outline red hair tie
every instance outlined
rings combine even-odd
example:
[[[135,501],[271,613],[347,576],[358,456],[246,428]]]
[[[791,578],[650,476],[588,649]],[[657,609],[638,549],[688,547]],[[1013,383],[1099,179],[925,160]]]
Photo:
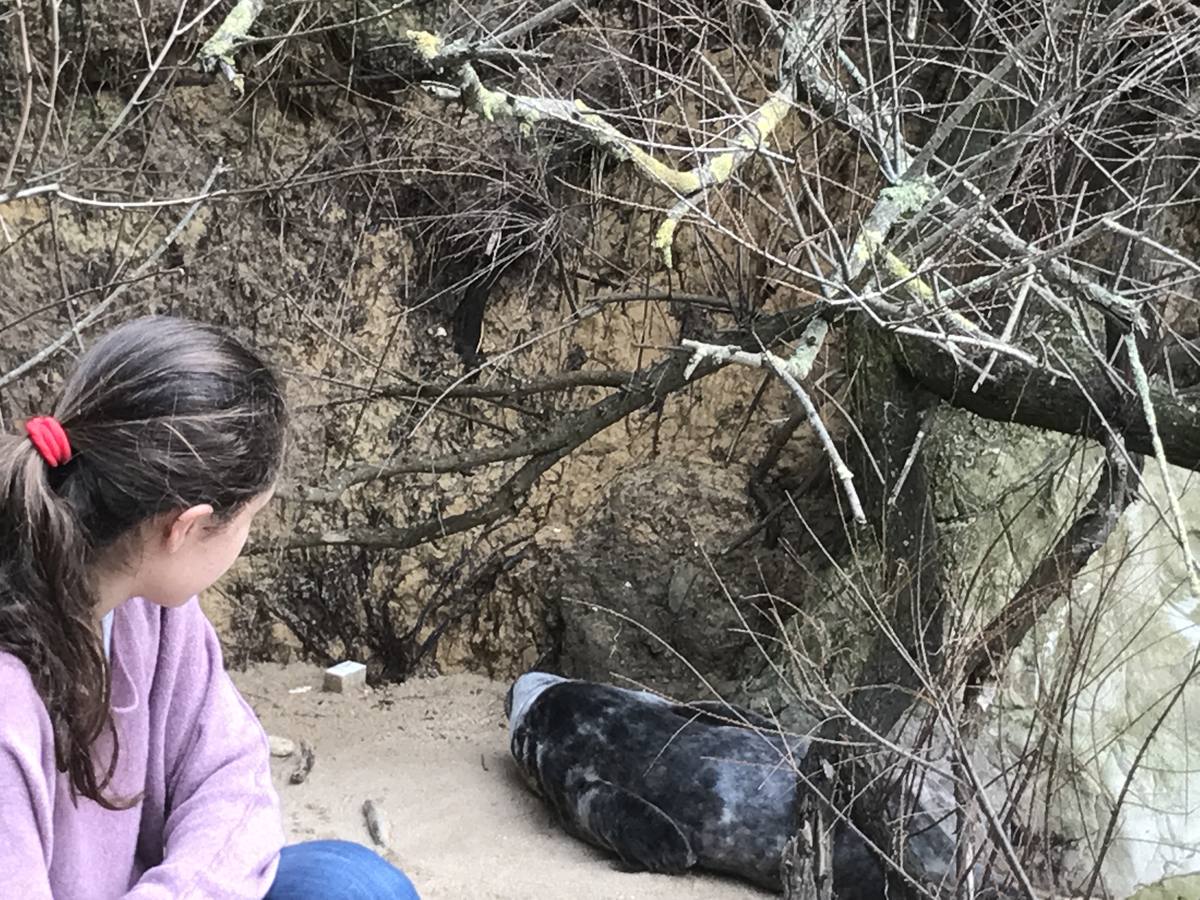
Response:
[[[32,442],[48,466],[55,468],[70,461],[72,454],[72,449],[62,425],[54,417],[35,417],[25,422],[25,428]]]

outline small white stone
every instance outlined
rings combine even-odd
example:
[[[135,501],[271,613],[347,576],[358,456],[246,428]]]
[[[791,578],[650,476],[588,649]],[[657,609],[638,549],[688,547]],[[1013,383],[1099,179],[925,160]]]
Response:
[[[324,690],[328,692],[345,693],[355,688],[364,686],[366,677],[366,665],[348,660],[327,669],[324,674]]]
[[[288,757],[294,754],[296,748],[294,742],[286,738],[278,736],[272,735],[268,737],[270,752],[273,757],[284,758]]]

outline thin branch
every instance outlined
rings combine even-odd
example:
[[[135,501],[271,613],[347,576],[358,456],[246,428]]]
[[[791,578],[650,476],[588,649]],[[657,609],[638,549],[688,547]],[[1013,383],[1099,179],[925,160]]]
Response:
[[[61,187],[58,183],[49,183],[21,189],[10,193],[0,193],[0,204],[8,202],[27,198],[49,193],[57,193]]]
[[[431,460],[390,459],[358,466],[340,473],[327,487],[297,491],[296,498],[314,502],[332,502],[354,486],[407,473],[468,471],[482,465],[530,456],[537,458],[568,453],[634,411],[662,398],[687,385],[696,367],[686,367],[680,357],[672,355],[645,370],[636,373],[620,386],[621,390],[586,408],[562,417],[544,431],[499,447],[465,451]],[[816,314],[815,306],[777,314],[757,324],[751,337],[735,332],[744,342],[772,344],[791,332],[797,323],[810,321]],[[723,361],[710,361],[702,367],[701,378],[723,366]],[[308,546],[328,542],[323,539],[308,538]],[[465,528],[474,527],[471,520],[463,520]]]
[[[198,199],[189,208],[149,256],[137,267],[129,278],[120,284],[76,322],[74,326],[12,370],[0,377],[0,388],[4,388],[51,358],[75,339],[80,332],[88,328],[103,316],[126,291],[130,286],[138,282],[143,276],[175,241],[195,216],[218,176],[226,170],[222,161],[218,160],[208,177]]]
[[[848,499],[852,515],[857,524],[866,524],[866,518],[861,502],[853,485],[853,474],[841,456],[811,399],[797,380],[807,376],[828,330],[828,325],[820,318],[812,322],[802,338],[802,345],[789,360],[784,360],[767,350],[756,353],[746,352],[735,346],[714,344],[685,339],[680,344],[692,353],[685,372],[685,378],[703,363],[725,364],[730,362],[747,367],[768,369],[780,378],[800,403],[810,424],[830,458]]]
[[[512,27],[489,38],[484,46],[491,47],[502,47],[512,43],[530,33],[551,24],[555,23],[566,16],[579,5],[580,0],[559,0],[545,9]]]
[[[1175,521],[1176,536],[1181,548],[1188,574],[1189,584],[1193,597],[1200,597],[1200,573],[1191,549],[1191,544],[1177,494],[1172,483],[1167,457],[1158,427],[1156,413],[1148,376],[1142,363],[1135,335],[1129,334],[1124,338],[1133,380],[1140,399],[1147,427],[1150,433],[1154,457],[1157,462],[1172,514]]]

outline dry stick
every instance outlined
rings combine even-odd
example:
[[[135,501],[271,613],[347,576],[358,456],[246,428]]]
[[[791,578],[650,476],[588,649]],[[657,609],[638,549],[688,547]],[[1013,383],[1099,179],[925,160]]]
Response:
[[[75,326],[12,370],[0,377],[0,388],[6,387],[52,357],[75,338],[78,333],[89,327],[108,311],[130,286],[138,281],[174,242],[195,216],[215,180],[226,169],[219,159],[207,179],[199,199],[190,207],[157,247],[128,278],[77,322]]]
[[[62,0],[51,0],[51,21],[50,25],[52,50],[50,77],[47,93],[46,112],[41,132],[29,163],[30,171],[37,166],[41,158],[48,140],[57,109],[56,102],[62,54],[60,27],[60,9]]]
[[[1015,303],[1000,337],[1001,342],[1007,344],[1011,339],[1024,308],[1037,271],[1031,265],[1027,271],[1026,277],[1023,281]],[[997,351],[992,351],[981,373],[972,387],[972,392],[977,392],[984,382],[989,377],[998,357]]]
[[[1187,567],[1189,583],[1193,597],[1200,597],[1200,573],[1190,547],[1190,542],[1177,495],[1172,484],[1169,468],[1157,423],[1155,410],[1151,395],[1148,376],[1140,358],[1135,335],[1127,334],[1125,339],[1133,380],[1141,401],[1155,456],[1165,488],[1177,531],[1177,536]]]
[[[842,458],[820,417],[814,404],[797,380],[796,373],[804,377],[810,369],[821,342],[818,337],[787,361],[766,350],[756,353],[746,352],[737,347],[711,344],[688,339],[682,340],[681,345],[693,353],[685,373],[686,378],[702,361],[711,360],[720,363],[730,362],[752,368],[767,368],[780,378],[799,401],[809,422],[830,458],[846,493],[855,523],[866,524],[866,517],[853,483],[853,474]],[[820,337],[827,331],[827,325],[821,320],[816,320],[821,322]]]
[[[485,47],[500,47],[510,43],[541,27],[555,22],[566,15],[579,4],[579,0],[560,0],[547,8],[518,24],[488,39]]]
[[[49,183],[40,185],[24,188],[11,193],[0,193],[0,204],[21,199],[23,199],[48,193],[57,193],[61,186],[57,183]]]
[[[768,352],[764,352],[764,357],[769,368],[787,385],[803,406],[809,421],[834,465],[835,471],[845,490],[854,520],[860,525],[865,525],[867,520],[859,498],[853,486],[853,474],[839,453],[810,398],[790,372],[789,367],[778,357]]]
[[[1123,225],[1108,217],[1101,219],[1103,226],[1114,232],[1139,241],[1188,268],[1200,273],[1200,264],[1193,260],[1186,257],[1174,250],[1148,237],[1144,232],[1135,230]]]
[[[15,0],[14,12],[16,17],[23,62],[24,88],[22,96],[21,114],[16,133],[13,139],[12,152],[3,175],[0,179],[0,186],[7,185],[11,178],[19,156],[29,122],[33,99],[33,73],[32,60],[29,46],[27,25],[22,0]]]

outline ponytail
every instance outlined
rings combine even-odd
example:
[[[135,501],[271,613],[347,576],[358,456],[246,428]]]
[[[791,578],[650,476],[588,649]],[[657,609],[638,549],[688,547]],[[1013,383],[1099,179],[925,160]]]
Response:
[[[73,791],[110,809],[125,808],[103,796],[115,768],[120,743],[110,713],[110,672],[95,619],[96,600],[86,571],[92,553],[71,507],[58,496],[50,484],[51,469],[28,436],[0,435],[0,547],[11,548],[0,560],[0,648],[23,660],[47,709],[53,729],[57,768],[68,773]],[[111,735],[113,752],[102,776],[98,776],[90,750],[105,731]]]

